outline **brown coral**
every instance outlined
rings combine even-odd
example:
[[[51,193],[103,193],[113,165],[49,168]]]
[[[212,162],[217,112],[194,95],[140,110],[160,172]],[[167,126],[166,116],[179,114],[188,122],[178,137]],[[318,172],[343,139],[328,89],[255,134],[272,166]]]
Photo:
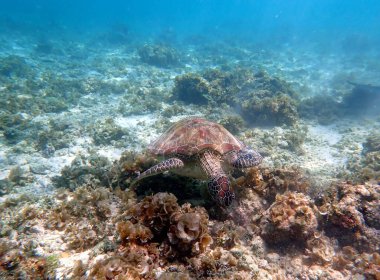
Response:
[[[271,202],[273,201],[278,193],[283,193],[287,191],[291,191],[302,192],[304,193],[308,191],[310,187],[310,183],[299,168],[279,169],[270,170],[269,168],[261,169],[254,167],[246,170],[244,177],[238,178],[237,184],[246,188],[252,188],[259,194]]]
[[[319,207],[319,210],[325,218],[326,230],[330,236],[336,236],[342,245],[352,245],[352,241],[356,241],[354,246],[361,251],[376,250],[376,246],[380,241],[380,229],[379,231],[380,217],[378,211],[380,203],[380,186],[376,184],[368,183],[364,185],[353,185],[349,183],[341,183],[336,185],[323,197],[323,201]]]
[[[306,251],[309,256],[310,256],[312,260],[323,265],[324,264],[330,263],[332,262],[335,255],[335,251],[333,247],[329,238],[325,236],[318,233],[315,233],[307,242],[307,247]]]
[[[129,241],[134,242],[145,243],[154,237],[153,236],[153,235],[149,228],[139,223],[134,224],[130,221],[123,221],[119,223],[118,222],[117,229],[118,231],[122,242]]]
[[[208,232],[208,216],[206,212],[203,208],[190,208],[190,204],[186,204],[182,206],[181,211],[173,214],[170,219],[171,225],[167,234],[170,244],[175,245],[179,251],[185,252],[190,251],[194,253],[204,252],[207,246],[212,243],[212,239]]]
[[[310,198],[301,193],[287,192],[283,195],[277,195],[276,200],[264,214],[260,223],[261,235],[268,243],[277,243],[292,240],[305,241],[315,232],[318,225],[317,219],[314,211],[315,207],[311,201]]]

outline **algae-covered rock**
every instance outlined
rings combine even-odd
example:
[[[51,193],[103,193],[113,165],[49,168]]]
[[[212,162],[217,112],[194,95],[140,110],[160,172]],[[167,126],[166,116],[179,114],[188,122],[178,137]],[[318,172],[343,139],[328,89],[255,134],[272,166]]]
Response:
[[[192,73],[177,76],[175,80],[175,85],[172,92],[174,97],[186,103],[190,103],[202,105],[208,104],[213,106],[217,104],[227,104],[239,110],[244,118],[251,123],[267,125],[266,124],[278,125],[287,124],[293,125],[299,120],[298,111],[298,107],[299,103],[298,96],[288,83],[276,77],[272,77],[264,72],[259,72],[255,74],[251,71],[243,68],[236,68],[227,71],[223,71],[218,69],[210,69],[200,74]]]
[[[61,175],[53,177],[53,182],[56,187],[61,188],[67,188],[73,190],[78,187],[86,184],[96,186],[107,186],[109,182],[108,172],[111,167],[111,165],[107,158],[96,154],[89,155],[91,156],[78,155],[72,162],[70,166],[66,166],[61,170]]]
[[[339,119],[343,114],[342,107],[340,103],[334,98],[330,96],[319,95],[300,101],[299,110],[301,117],[312,119],[316,119],[320,124],[324,125],[328,125]]]
[[[92,126],[91,127],[91,132],[95,145],[109,145],[120,140],[129,134],[128,133],[125,129],[124,129],[115,123],[115,121],[111,118],[109,118],[104,121],[99,121]]]
[[[279,78],[270,76],[264,72],[257,72],[255,75],[249,86],[244,94],[239,97],[242,99],[242,114],[252,122],[260,124],[270,124],[279,125],[286,124],[291,125],[296,123],[299,119],[298,112],[298,95],[287,82]]]
[[[179,56],[176,50],[170,47],[162,45],[154,45],[146,44],[138,50],[138,53],[140,57],[141,61],[155,66],[162,67],[170,67],[179,64]]]
[[[235,98],[238,94],[240,90],[253,74],[248,70],[238,68],[228,71],[222,71],[218,69],[210,69],[200,74],[194,73],[189,73],[175,77],[175,85],[173,89],[173,95],[180,100],[186,103],[203,104],[209,103],[214,104],[219,104],[224,103],[233,104]]]
[[[323,213],[326,234],[338,239],[341,246],[352,246],[361,252],[373,252],[378,250],[378,245],[380,241],[380,217],[379,213],[380,197],[380,186],[374,183],[359,184],[355,185],[347,182],[343,182],[334,185],[323,195],[321,200],[318,204],[320,213]]]
[[[305,241],[316,231],[318,224],[315,212],[316,209],[310,198],[300,193],[288,192],[283,195],[277,195],[276,200],[264,214],[260,224],[261,236],[269,243],[279,243],[286,242],[293,240],[301,242]]]
[[[220,124],[225,127],[228,131],[234,134],[236,134],[244,130],[246,124],[244,120],[241,116],[237,115],[227,115],[217,122]]]
[[[0,76],[9,77],[15,77],[26,78],[33,73],[31,66],[27,63],[25,59],[19,56],[15,55],[9,55],[9,56],[1,58],[0,59]]]
[[[182,101],[186,103],[201,104],[207,104],[210,93],[210,90],[208,82],[198,74],[190,73],[175,77],[175,85],[173,89],[173,93],[175,97]]]

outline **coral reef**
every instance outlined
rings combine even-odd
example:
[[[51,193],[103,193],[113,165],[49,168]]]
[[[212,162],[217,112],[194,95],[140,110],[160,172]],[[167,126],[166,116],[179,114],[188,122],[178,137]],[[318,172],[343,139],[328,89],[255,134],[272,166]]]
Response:
[[[242,97],[242,114],[254,123],[263,124],[273,124],[277,125],[288,124],[293,125],[299,120],[298,111],[298,96],[294,90],[284,81],[276,77],[270,77],[266,72],[259,72],[254,75],[254,79],[250,82],[250,86],[246,89],[246,93]]]
[[[1,58],[0,59],[0,78],[6,77],[10,78],[13,77],[28,78],[31,74],[32,76],[33,72],[31,66],[27,63],[25,59],[19,56],[15,55],[9,55],[9,56]]]
[[[186,103],[203,104],[207,104],[210,93],[209,85],[207,81],[199,75],[193,73],[189,73],[175,77],[175,85],[173,89],[173,94],[177,99]]]
[[[315,119],[322,125],[328,125],[339,119],[343,114],[341,103],[339,103],[334,97],[322,95],[318,95],[313,97],[305,99],[300,102],[299,109],[299,113],[302,118]]]
[[[116,147],[115,143],[128,135],[128,132],[124,129],[117,125],[113,119],[112,118],[108,118],[108,119],[98,122],[92,126],[92,137],[94,141],[95,145],[108,145],[112,144]]]
[[[80,186],[85,184],[89,184],[95,186],[106,186],[110,184],[110,179],[108,173],[111,167],[110,163],[106,157],[100,156],[95,153],[89,156],[79,155],[72,161],[71,166],[65,166],[62,170],[60,176],[56,176],[52,179],[55,186],[59,188],[67,188],[73,190]]]
[[[316,214],[316,210],[310,198],[301,193],[287,192],[285,194],[276,196],[276,200],[265,213],[264,213],[260,223],[261,235],[268,243],[282,243],[291,240],[300,242],[305,241],[316,231],[318,224]]]
[[[318,202],[319,212],[323,214],[326,233],[329,236],[333,236],[339,240],[341,246],[345,246],[349,245],[354,247],[361,252],[372,252],[378,250],[378,245],[380,241],[380,207],[380,188],[378,184],[369,183],[362,185],[352,185],[348,183],[340,183],[335,186],[324,196]]]
[[[130,209],[129,213],[133,218],[135,224],[141,223],[146,227],[142,229],[141,225],[132,225],[130,222],[119,225],[119,230],[125,229],[120,235],[126,236],[126,229],[132,236],[136,236],[136,230],[139,229],[137,234],[140,240],[144,240],[154,238],[156,241],[160,241],[167,257],[174,258],[181,255],[198,254],[205,251],[206,247],[213,241],[208,233],[208,216],[206,212],[203,208],[191,208],[189,204],[185,204],[181,207],[177,204],[177,200],[174,195],[165,193],[158,193],[153,196],[146,197],[139,203]],[[152,232],[147,231],[147,227]],[[136,237],[131,238],[136,240]],[[153,232],[153,237],[151,235]]]
[[[370,131],[363,144],[363,149],[361,154],[356,157],[351,157],[347,165],[348,169],[352,172],[349,174],[344,174],[346,178],[353,181],[358,183],[362,183],[370,180],[374,180],[380,182],[380,134],[376,131]]]
[[[282,169],[273,169],[265,168],[261,169],[257,168],[251,168],[247,170],[245,175],[237,179],[236,182],[239,186],[246,188],[251,188],[261,196],[271,203],[275,200],[277,194],[281,194],[287,191],[306,193],[310,190],[310,183],[307,178],[299,168],[293,167],[294,168]]]
[[[189,73],[176,77],[175,81],[175,85],[172,92],[176,99],[183,101],[186,103],[203,104],[209,103],[216,104],[226,103],[231,104],[239,101],[234,99],[240,91],[244,84],[251,79],[252,74],[249,70],[237,68],[230,71],[223,72],[223,71],[216,69],[211,69],[207,70],[201,74]]]
[[[252,123],[263,124],[273,124],[277,125],[288,124],[294,124],[299,120],[298,111],[298,96],[286,82],[276,77],[272,77],[262,71],[254,74],[249,70],[242,68],[235,68],[228,71],[223,71],[216,69],[206,70],[201,74],[190,73],[175,77],[175,85],[172,92],[176,98],[187,103],[215,105],[225,103],[240,109],[243,117],[247,119]]]
[[[138,49],[138,53],[142,62],[150,64],[155,66],[162,67],[169,67],[177,65],[180,63],[179,55],[176,50],[170,47],[162,45],[153,45],[147,44]]]
[[[245,128],[246,124],[244,120],[241,116],[237,115],[226,115],[226,116],[219,120],[218,123],[220,124],[233,134],[236,134],[240,132]]]

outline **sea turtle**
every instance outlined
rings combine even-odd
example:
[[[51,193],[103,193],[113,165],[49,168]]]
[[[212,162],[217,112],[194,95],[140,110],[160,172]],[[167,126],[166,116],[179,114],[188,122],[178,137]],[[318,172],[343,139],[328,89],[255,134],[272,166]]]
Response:
[[[211,195],[220,205],[226,206],[230,205],[235,196],[230,184],[228,173],[234,168],[246,168],[258,165],[262,160],[262,156],[257,152],[243,144],[221,125],[202,118],[197,117],[195,118],[187,118],[176,123],[148,147],[148,151],[155,156],[163,157],[164,160],[140,174],[132,184],[131,188],[141,179],[167,171],[171,171],[180,175],[201,179],[209,179],[208,188]]]

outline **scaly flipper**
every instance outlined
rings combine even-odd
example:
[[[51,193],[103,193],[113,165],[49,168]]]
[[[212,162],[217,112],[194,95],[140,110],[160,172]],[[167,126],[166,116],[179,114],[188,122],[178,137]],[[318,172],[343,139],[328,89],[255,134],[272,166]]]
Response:
[[[144,178],[152,176],[161,173],[175,169],[181,168],[185,165],[184,164],[182,160],[178,158],[169,158],[148,169],[142,173],[131,183],[130,188],[132,189],[137,182]]]
[[[263,158],[259,153],[251,149],[244,151],[239,153],[237,158],[232,164],[233,167],[242,169],[256,166],[260,164]]]
[[[220,205],[225,206],[229,206],[235,198],[235,195],[230,185],[230,182],[228,178],[225,174],[221,174],[222,175],[214,177],[209,181],[208,185],[208,188],[211,195],[213,199],[217,201]]]

